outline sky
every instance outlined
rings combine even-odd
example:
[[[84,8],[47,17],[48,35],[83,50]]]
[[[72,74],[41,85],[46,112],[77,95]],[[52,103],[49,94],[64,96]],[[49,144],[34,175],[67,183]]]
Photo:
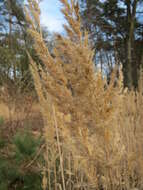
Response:
[[[63,30],[62,24],[63,25],[65,21],[65,20],[61,12],[60,13],[61,6],[61,2],[60,4],[59,0],[44,0],[40,3],[41,13],[41,24],[47,27],[50,32],[60,32],[60,34]]]
[[[61,2],[60,4],[59,0],[42,0],[41,5],[40,3],[41,13],[41,24],[47,27],[48,29],[51,33],[53,32],[57,32],[62,33],[63,31],[63,26],[62,26],[65,22],[65,20],[60,10],[61,8]],[[143,18],[142,20],[140,16],[139,19],[141,23],[143,20]]]

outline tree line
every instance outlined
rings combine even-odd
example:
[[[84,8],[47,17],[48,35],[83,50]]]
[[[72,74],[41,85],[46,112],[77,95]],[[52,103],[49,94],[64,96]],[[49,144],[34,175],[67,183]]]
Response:
[[[86,28],[88,30],[92,48],[96,49],[95,50],[95,64],[100,68],[102,73],[109,77],[111,72],[115,65],[121,64],[123,65],[124,83],[129,88],[133,87],[137,87],[140,69],[143,65],[143,0],[79,0],[80,8],[81,15],[83,23],[83,28]],[[37,61],[38,58],[32,47],[32,38],[31,40],[27,33],[28,24],[25,17],[24,10],[24,0],[0,0],[0,81],[1,85],[5,80],[12,84],[16,81],[23,81],[24,85],[28,85],[29,81],[31,81],[31,76],[29,70],[29,63],[26,51],[28,48]],[[49,34],[44,27],[43,34],[47,41],[47,45],[51,48],[53,43],[51,39],[49,43],[48,39]]]
[[[26,19],[24,8],[25,4],[24,0],[0,0],[0,85],[4,84],[10,86],[19,86],[20,83],[20,87],[29,89],[33,88],[33,83],[31,75],[29,69],[29,62],[28,57],[26,51],[29,51],[34,59],[39,63],[40,62],[34,50],[32,45],[33,41],[27,32],[27,29],[29,25],[28,21]],[[49,43],[49,39],[51,35],[49,34],[47,29],[43,27],[43,34],[44,38],[47,43],[50,47],[52,43]]]
[[[138,80],[139,76],[139,71],[143,64],[143,0],[80,0],[81,10],[81,14],[83,19],[83,23],[84,27],[86,27],[89,32],[91,39],[92,44],[95,49],[95,62],[100,65],[101,69],[106,71],[106,72],[110,73],[112,69],[115,64],[122,64],[123,66],[124,82],[125,86],[131,88],[132,86],[137,87]]]

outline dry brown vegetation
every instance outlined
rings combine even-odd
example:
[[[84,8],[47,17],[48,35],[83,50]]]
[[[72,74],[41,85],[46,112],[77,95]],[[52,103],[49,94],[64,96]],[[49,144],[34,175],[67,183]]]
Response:
[[[69,189],[105,189],[109,190],[124,189],[130,190],[135,188],[139,189],[143,189],[143,156],[142,152],[143,146],[142,112],[143,106],[142,87],[141,78],[138,91],[129,91],[123,88],[123,80],[121,68],[115,68],[113,72],[109,83],[94,66],[93,61],[93,52],[90,48],[87,31],[81,31],[81,26],[78,3],[72,0],[69,4],[67,0],[61,0],[63,7],[62,11],[66,19],[68,24],[64,26],[67,33],[66,38],[58,34],[56,40],[56,44],[52,56],[49,52],[44,42],[40,28],[40,11],[36,0],[29,1],[29,10],[26,9],[27,19],[31,25],[29,32],[34,40],[34,47],[42,62],[43,66],[37,66],[28,53],[31,64],[31,70],[34,78],[35,86],[39,99],[44,120],[45,130],[44,134],[46,145],[45,157],[46,163],[43,172],[43,189]],[[58,157],[60,163],[57,169],[57,161]],[[45,175],[48,171],[48,176]],[[41,71],[39,74],[39,67]]]

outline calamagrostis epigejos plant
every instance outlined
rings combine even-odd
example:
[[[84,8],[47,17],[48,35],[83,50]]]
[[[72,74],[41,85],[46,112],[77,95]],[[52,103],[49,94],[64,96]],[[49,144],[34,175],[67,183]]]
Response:
[[[134,150],[138,151],[140,149],[132,149],[134,144],[130,145],[135,138],[133,131],[131,132],[130,123],[126,118],[130,120],[131,116],[130,114],[126,116],[124,113],[128,114],[129,110],[126,102],[132,97],[132,105],[135,106],[134,96],[130,93],[124,93],[122,85],[122,74],[120,69],[119,74],[119,78],[117,81],[116,70],[115,68],[111,78],[110,84],[102,77],[100,72],[95,68],[92,60],[93,58],[93,52],[90,48],[87,31],[81,31],[81,24],[79,12],[79,7],[77,1],[72,0],[69,4],[67,0],[60,0],[63,6],[62,11],[68,23],[64,27],[67,35],[63,37],[59,33],[56,37],[56,43],[53,51],[53,55],[51,55],[42,37],[42,33],[40,27],[40,12],[37,0],[29,0],[29,8],[26,12],[26,15],[31,27],[28,31],[34,39],[34,47],[38,55],[42,62],[42,66],[38,66],[36,64],[29,55],[31,63],[31,69],[39,98],[45,122],[45,135],[47,143],[52,143],[56,133],[60,158],[63,187],[63,189],[66,189],[66,185],[64,179],[64,173],[62,152],[60,142],[61,139],[66,149],[71,152],[76,163],[80,170],[84,172],[88,178],[94,185],[96,189],[130,189],[136,186],[133,176],[136,168],[131,165],[129,167],[129,159],[127,153],[131,154]],[[127,134],[128,129],[131,133],[132,134]],[[38,72],[39,68],[40,67],[41,73]],[[137,156],[133,160],[136,162]],[[140,160],[138,163],[142,160],[140,155]]]

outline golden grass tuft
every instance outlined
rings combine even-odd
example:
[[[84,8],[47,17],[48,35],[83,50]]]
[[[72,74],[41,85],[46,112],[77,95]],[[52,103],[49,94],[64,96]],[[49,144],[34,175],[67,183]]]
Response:
[[[47,151],[45,157],[48,164],[54,162],[52,166],[55,175],[55,189],[60,188],[69,189],[69,186],[65,179],[66,167],[64,161],[71,159],[74,167],[69,170],[74,172],[79,171],[82,175],[87,177],[85,181],[88,185],[85,189],[90,189],[90,184],[96,189],[106,189],[108,190],[142,188],[143,182],[142,165],[143,161],[142,148],[143,148],[142,111],[143,100],[141,86],[139,92],[129,91],[123,88],[123,80],[121,68],[114,68],[109,85],[107,81],[95,67],[93,61],[93,51],[91,50],[87,31],[81,31],[81,23],[79,13],[79,7],[77,1],[71,0],[70,4],[67,0],[60,0],[63,6],[62,11],[68,23],[64,27],[67,33],[66,37],[62,37],[59,33],[56,37],[56,42],[54,50],[54,58],[50,53],[42,37],[40,26],[38,2],[35,0],[29,2],[29,9],[26,10],[27,20],[32,24],[28,31],[34,39],[34,46],[36,51],[44,66],[37,66],[37,65],[28,53],[31,64],[31,69],[36,89],[39,99],[45,123],[45,138],[47,145]],[[58,154],[60,158],[60,164],[61,184],[57,183],[57,176],[54,156],[49,161],[49,150],[52,155]],[[49,178],[49,190],[51,187],[51,178]],[[117,69],[119,72],[119,76],[117,80]],[[68,154],[72,155],[69,157],[63,157]],[[40,67],[41,73],[37,72]],[[71,173],[68,178],[71,180]],[[75,186],[73,184],[70,189]],[[57,140],[55,142],[55,135]]]

